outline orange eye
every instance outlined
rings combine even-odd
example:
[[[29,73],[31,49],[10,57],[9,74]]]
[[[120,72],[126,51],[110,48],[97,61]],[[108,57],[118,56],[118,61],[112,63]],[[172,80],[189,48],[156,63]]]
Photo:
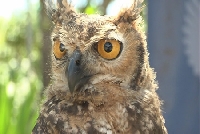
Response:
[[[120,43],[116,40],[111,39],[109,40],[103,39],[99,41],[97,45],[97,49],[99,54],[100,54],[100,56],[106,59],[112,60],[110,59],[118,58],[116,57],[120,54],[121,48],[121,47]]]
[[[59,41],[55,41],[53,48],[53,51],[56,58],[60,59],[65,55],[66,51],[64,44],[63,44]]]

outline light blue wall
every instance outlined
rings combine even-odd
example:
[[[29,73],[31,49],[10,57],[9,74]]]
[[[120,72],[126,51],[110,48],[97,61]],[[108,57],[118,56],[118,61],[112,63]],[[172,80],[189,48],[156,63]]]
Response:
[[[199,122],[200,118],[199,112],[200,104],[199,94],[200,90],[199,85],[200,85],[199,76],[200,76],[199,69],[199,50],[200,42],[199,44],[200,35],[199,37],[200,12],[199,10],[200,4],[199,0],[148,0],[148,47],[150,54],[150,65],[154,68],[157,73],[157,79],[159,83],[159,88],[158,92],[160,96],[164,101],[163,111],[166,122],[166,126],[168,130],[169,134],[199,134],[200,124]]]

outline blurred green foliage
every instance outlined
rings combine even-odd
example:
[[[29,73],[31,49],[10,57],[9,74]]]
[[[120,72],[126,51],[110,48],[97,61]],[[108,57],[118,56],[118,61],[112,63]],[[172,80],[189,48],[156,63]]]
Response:
[[[30,133],[33,126],[38,115],[38,104],[39,91],[42,87],[41,75],[40,62],[41,57],[40,50],[41,47],[40,36],[41,33],[39,28],[38,13],[38,9],[39,5],[35,5],[30,11],[24,12],[19,13],[12,16],[13,17],[8,20],[0,17],[0,81],[0,134],[25,134]]]
[[[42,66],[41,62],[42,56],[42,38],[44,34],[41,29],[40,16],[41,15],[39,2],[35,5],[29,5],[30,8],[26,11],[15,14],[8,20],[4,18],[0,18],[0,134],[26,134],[31,133],[31,131],[36,122],[36,118],[38,117],[39,106],[41,92],[43,88],[42,77]],[[99,13],[104,15],[106,7],[111,0],[106,0],[100,5],[90,4],[93,2],[89,0],[87,4],[83,7],[79,9],[81,12],[85,12],[88,14]],[[142,15],[145,15],[143,11]]]

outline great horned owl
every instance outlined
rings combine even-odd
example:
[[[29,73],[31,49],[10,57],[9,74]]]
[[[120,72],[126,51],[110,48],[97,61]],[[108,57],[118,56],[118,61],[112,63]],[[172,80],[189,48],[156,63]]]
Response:
[[[47,99],[43,105],[36,124],[32,132],[34,134],[54,134],[63,133],[70,134],[95,134],[99,133],[106,134],[167,134],[161,109],[161,102],[156,92],[157,86],[153,69],[149,66],[147,46],[145,36],[141,29],[141,22],[140,12],[142,8],[142,1],[135,0],[130,8],[123,9],[116,17],[95,15],[88,15],[81,13],[77,13],[69,3],[65,0],[57,0],[56,9],[52,4],[51,0],[46,2],[47,9],[50,14],[55,27],[52,33],[52,81],[46,91]]]

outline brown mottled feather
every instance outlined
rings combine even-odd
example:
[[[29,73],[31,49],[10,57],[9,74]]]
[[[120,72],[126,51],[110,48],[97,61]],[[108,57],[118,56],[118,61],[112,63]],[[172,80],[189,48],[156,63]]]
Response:
[[[46,91],[47,98],[41,109],[37,122],[31,134],[106,134],[167,134],[161,109],[161,102],[156,92],[157,86],[153,69],[149,66],[147,46],[145,36],[141,29],[141,18],[139,14],[142,7],[141,1],[137,0],[133,1],[133,5],[129,8],[121,11],[118,16],[114,17],[94,15],[89,15],[76,13],[72,6],[65,1],[59,0],[55,7],[51,0],[46,0],[47,9],[55,25],[52,35],[53,42],[58,41],[64,44],[66,52],[65,56],[58,60],[52,52],[52,82],[49,86]],[[82,54],[80,67],[84,70],[84,76],[91,77],[77,86],[75,91],[71,93],[68,85],[69,80],[67,71],[70,59],[77,48]],[[95,50],[93,46],[101,39],[114,39],[120,41],[123,45],[120,55],[117,58],[110,60],[103,59]]]

